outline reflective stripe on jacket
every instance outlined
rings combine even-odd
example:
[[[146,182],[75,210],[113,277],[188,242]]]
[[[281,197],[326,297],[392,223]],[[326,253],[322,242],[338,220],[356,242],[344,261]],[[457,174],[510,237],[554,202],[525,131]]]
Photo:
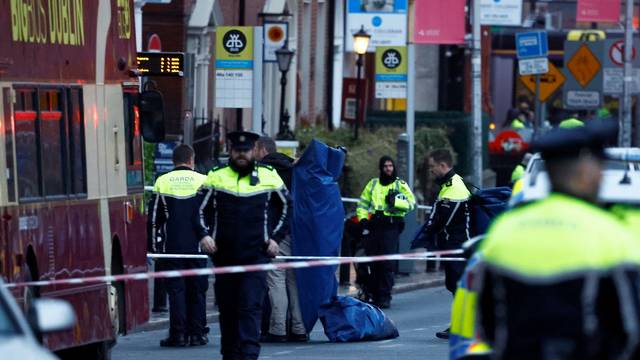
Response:
[[[253,174],[242,177],[229,166],[214,169],[209,173],[205,182],[200,215],[203,235],[210,234],[215,239],[218,250],[214,257],[214,262],[218,265],[252,264],[269,262],[265,250],[269,239],[280,242],[287,233],[291,207],[288,192],[281,178],[273,168],[257,164]],[[282,209],[277,217],[269,215],[275,209]]]
[[[197,197],[198,190],[207,177],[186,167],[179,167],[159,177],[155,182],[148,221],[150,221],[149,250],[155,252],[180,253],[192,253],[199,252],[199,232],[198,215],[199,203]],[[157,236],[163,229],[166,237],[162,243],[156,243]]]

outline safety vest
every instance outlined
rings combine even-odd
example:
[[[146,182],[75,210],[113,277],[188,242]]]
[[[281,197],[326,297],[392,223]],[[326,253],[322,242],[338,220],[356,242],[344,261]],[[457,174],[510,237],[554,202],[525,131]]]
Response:
[[[459,202],[466,201],[470,198],[471,194],[464,182],[462,177],[456,174],[454,174],[450,180],[446,183],[442,185],[440,191],[438,195],[438,200],[446,200],[454,202]]]
[[[514,129],[522,129],[526,128],[526,124],[521,120],[517,118],[511,121],[510,127]]]
[[[191,253],[199,251],[198,243],[200,239],[197,227],[193,225],[197,217],[199,205],[197,197],[198,191],[206,179],[206,176],[185,168],[178,168],[159,177],[155,183],[151,203],[149,218],[150,224],[149,245],[150,251],[177,253]],[[163,229],[165,233],[165,238],[161,244],[156,242]]]
[[[359,220],[367,218],[378,211],[383,211],[385,216],[390,216],[403,217],[415,208],[415,198],[411,190],[405,181],[398,179],[389,184],[385,185],[380,184],[378,178],[374,178],[366,185],[361,195],[357,208],[357,215]],[[386,200],[387,194],[392,190],[398,192],[394,200],[393,206],[389,206]]]
[[[478,310],[483,333],[496,352],[496,358],[513,358],[525,352],[532,358],[540,358],[550,346],[560,346],[555,342],[560,336],[571,342],[573,347],[564,356],[568,358],[585,358],[591,339],[600,329],[595,327],[602,323],[602,318],[615,317],[625,318],[620,309],[630,309],[637,312],[638,292],[629,291],[629,296],[613,296],[611,292],[621,294],[636,286],[632,277],[611,278],[617,274],[629,271],[637,273],[640,268],[640,245],[622,223],[611,214],[582,200],[553,192],[548,198],[511,211],[497,219],[481,244],[482,262],[479,273],[473,275],[473,290],[478,292]],[[619,305],[599,308],[588,304],[598,304],[602,297],[610,297],[615,298]],[[602,292],[597,289],[609,285],[613,287],[610,291]],[[583,319],[594,319],[593,323],[583,324]],[[500,336],[508,332],[508,337]]]
[[[228,165],[212,170],[208,175],[203,185],[207,190],[200,210],[201,222],[215,240],[218,250],[213,258],[215,265],[230,265],[264,263],[270,261],[265,252],[266,243],[271,239],[280,242],[288,232],[290,212],[290,203],[287,190],[276,170],[269,166],[257,165],[253,173],[242,177]]]
[[[577,128],[585,126],[584,122],[578,119],[573,118],[569,118],[564,120],[559,123],[559,128],[570,129]]]
[[[511,182],[514,183],[518,180],[524,176],[525,172],[525,166],[521,164],[518,164],[513,171],[511,177]]]

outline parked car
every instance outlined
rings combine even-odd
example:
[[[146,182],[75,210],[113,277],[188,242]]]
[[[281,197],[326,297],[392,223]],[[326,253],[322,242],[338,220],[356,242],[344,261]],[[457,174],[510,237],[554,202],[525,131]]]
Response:
[[[5,287],[1,278],[0,281],[0,358],[8,358],[24,360],[38,360],[57,359],[54,355],[42,346],[38,340],[41,335],[70,329],[75,323],[76,319],[71,305],[64,301],[53,299],[38,299],[34,300],[27,318],[16,303],[13,297]]]

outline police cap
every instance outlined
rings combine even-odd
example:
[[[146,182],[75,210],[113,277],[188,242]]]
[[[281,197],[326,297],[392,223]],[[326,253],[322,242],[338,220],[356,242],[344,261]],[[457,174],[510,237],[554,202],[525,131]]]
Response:
[[[615,141],[618,131],[618,126],[616,121],[604,121],[594,120],[587,122],[584,127],[570,128],[559,128],[551,130],[532,143],[532,150],[540,152],[545,160],[574,158],[579,156],[583,150],[588,150],[593,154],[602,158],[605,156],[604,149],[608,143]]]
[[[249,150],[253,148],[256,141],[259,139],[260,135],[252,132],[242,131],[235,131],[227,134],[227,138],[231,144],[231,149],[240,150]]]

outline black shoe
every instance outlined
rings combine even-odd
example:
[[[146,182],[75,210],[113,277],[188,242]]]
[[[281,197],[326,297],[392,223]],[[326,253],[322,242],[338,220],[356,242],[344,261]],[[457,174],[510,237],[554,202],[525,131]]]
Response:
[[[390,307],[390,300],[386,300],[382,301],[379,301],[374,304],[381,309],[389,309]]]
[[[290,334],[288,338],[288,341],[291,342],[308,342],[309,340],[309,335],[305,333],[306,334]]]
[[[265,333],[267,334],[262,335],[260,341],[260,342],[269,343],[283,343],[287,342],[287,336],[281,335],[276,335],[269,333]]]
[[[450,329],[451,328],[447,328],[446,330],[438,332],[435,334],[437,338],[442,339],[449,339]]]
[[[185,336],[170,336],[160,341],[160,346],[163,347],[183,347],[187,346],[187,342],[184,337]]]
[[[167,313],[169,311],[167,307],[153,307],[152,310],[153,313]]]
[[[203,346],[208,344],[208,338],[204,335],[191,335],[190,338],[189,345],[192,346]]]

